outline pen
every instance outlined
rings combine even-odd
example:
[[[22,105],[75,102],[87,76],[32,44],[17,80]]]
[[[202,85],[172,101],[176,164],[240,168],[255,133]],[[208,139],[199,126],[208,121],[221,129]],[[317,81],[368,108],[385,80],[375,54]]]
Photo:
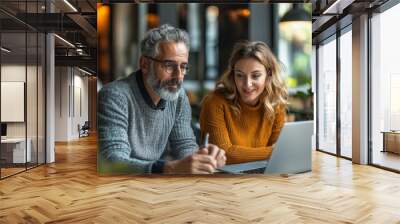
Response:
[[[202,145],[202,147],[206,147],[208,144],[209,139],[209,135],[210,134],[206,133],[203,140]]]

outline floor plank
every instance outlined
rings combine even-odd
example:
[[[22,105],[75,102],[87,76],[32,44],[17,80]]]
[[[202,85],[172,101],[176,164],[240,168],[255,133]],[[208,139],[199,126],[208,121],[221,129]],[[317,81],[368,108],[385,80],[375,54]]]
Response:
[[[355,165],[349,161],[318,152],[313,152],[313,172],[286,177],[253,175],[249,176],[166,176],[162,177],[108,176],[99,176],[96,172],[96,140],[94,136],[67,143],[56,143],[56,163],[36,168],[0,181],[0,223],[164,223],[400,223],[400,175],[369,166]]]

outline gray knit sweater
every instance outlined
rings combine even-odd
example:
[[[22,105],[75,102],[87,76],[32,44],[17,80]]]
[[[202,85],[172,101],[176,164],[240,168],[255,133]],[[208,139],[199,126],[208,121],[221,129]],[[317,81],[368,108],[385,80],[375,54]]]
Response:
[[[142,75],[140,70],[128,77],[111,83],[103,87],[98,96],[98,141],[99,145],[98,162],[98,168],[99,172],[137,173],[151,173],[152,167],[155,162],[161,159],[168,145],[169,145],[169,156],[175,159],[180,159],[193,153],[198,147],[190,124],[191,120],[191,111],[188,99],[183,89],[180,91],[179,98],[175,101],[165,101],[165,109],[152,108],[145,100],[145,96],[139,87],[143,87],[137,82],[143,82],[142,79],[138,79],[136,75]]]

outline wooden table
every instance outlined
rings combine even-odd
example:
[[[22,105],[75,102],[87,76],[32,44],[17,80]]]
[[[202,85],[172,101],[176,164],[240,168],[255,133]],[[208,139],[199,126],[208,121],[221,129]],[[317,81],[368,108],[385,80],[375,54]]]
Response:
[[[30,138],[24,139],[26,138],[7,138],[5,139],[1,139],[1,149],[2,154],[1,159],[5,160],[5,163],[12,163],[17,164],[21,163],[30,162],[31,160],[31,148],[32,142]],[[25,146],[27,141],[27,147]]]
[[[400,131],[384,131],[380,132],[383,133],[383,148],[382,152],[390,152],[398,154],[400,154]]]

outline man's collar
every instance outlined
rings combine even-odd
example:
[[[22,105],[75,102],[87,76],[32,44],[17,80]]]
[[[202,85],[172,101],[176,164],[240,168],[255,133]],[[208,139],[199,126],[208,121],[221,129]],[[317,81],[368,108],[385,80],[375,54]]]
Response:
[[[152,109],[157,110],[164,110],[166,106],[166,100],[162,99],[161,98],[157,105],[154,104],[150,96],[145,87],[144,82],[143,75],[141,70],[138,70],[136,73],[136,80],[138,84],[141,94],[145,101]]]

